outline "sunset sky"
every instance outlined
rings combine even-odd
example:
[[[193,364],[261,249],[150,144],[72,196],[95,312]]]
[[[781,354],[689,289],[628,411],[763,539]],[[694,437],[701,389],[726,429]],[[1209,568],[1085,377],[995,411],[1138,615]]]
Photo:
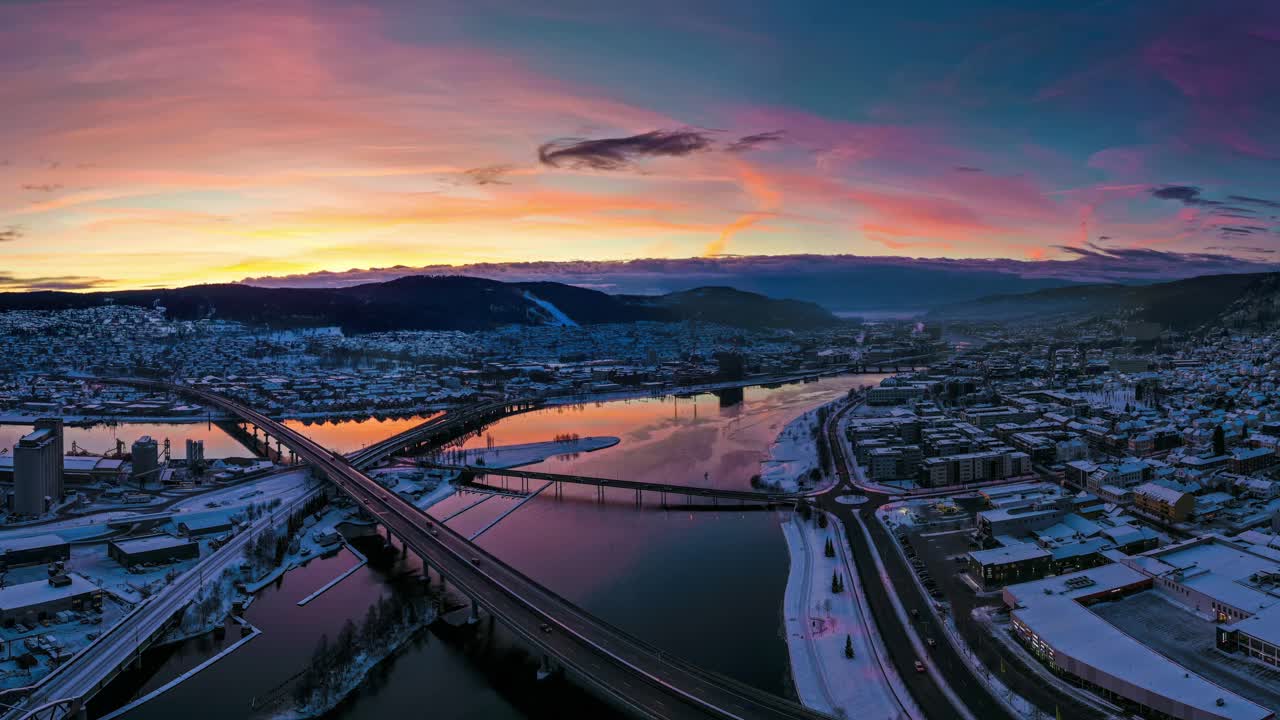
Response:
[[[498,2],[491,0],[356,3],[90,2],[17,2],[0,7],[0,289],[155,287],[375,266],[813,253],[969,258],[1069,259],[1096,247],[1222,254],[1269,262],[1280,235],[1280,2],[830,2]]]

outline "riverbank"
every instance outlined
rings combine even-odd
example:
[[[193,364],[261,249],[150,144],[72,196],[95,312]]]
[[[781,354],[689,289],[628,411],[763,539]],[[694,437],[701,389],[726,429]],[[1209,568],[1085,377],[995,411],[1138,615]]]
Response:
[[[821,478],[816,441],[818,429],[818,408],[814,408],[787,423],[769,447],[767,458],[760,463],[759,486],[775,490],[793,492],[808,484],[815,484]]]
[[[380,664],[392,658],[419,632],[437,620],[438,614],[433,605],[417,605],[413,599],[402,605],[384,599],[359,629],[349,625],[330,647],[322,644],[317,650],[311,664],[299,678],[293,692],[295,702],[291,708],[271,713],[272,720],[303,720],[324,715],[332,710],[365,681],[370,672]]]

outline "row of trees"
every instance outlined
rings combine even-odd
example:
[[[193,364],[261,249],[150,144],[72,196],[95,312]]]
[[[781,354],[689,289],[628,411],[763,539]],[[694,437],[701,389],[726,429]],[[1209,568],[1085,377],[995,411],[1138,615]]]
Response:
[[[346,693],[353,679],[352,673],[364,671],[358,661],[363,657],[380,657],[389,649],[397,645],[406,632],[410,632],[432,617],[425,595],[406,596],[396,593],[384,597],[370,606],[363,620],[358,626],[349,619],[331,643],[326,636],[322,636],[305,671],[299,677],[294,687],[294,700],[299,707],[327,707]]]
[[[327,494],[321,493],[312,498],[290,514],[283,533],[277,531],[275,527],[268,527],[244,547],[245,558],[251,570],[255,575],[265,569],[279,565],[284,559],[295,536],[304,527],[306,518],[319,512],[328,502]],[[253,511],[256,505],[250,508],[250,518],[257,517]],[[280,503],[277,498],[270,507],[277,507]]]

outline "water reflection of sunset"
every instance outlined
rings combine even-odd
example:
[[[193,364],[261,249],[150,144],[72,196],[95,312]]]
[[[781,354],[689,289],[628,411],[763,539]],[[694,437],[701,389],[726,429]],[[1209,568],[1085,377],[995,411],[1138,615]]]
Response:
[[[775,629],[786,576],[787,558],[774,511],[743,511],[728,503],[715,512],[684,510],[676,497],[668,510],[661,509],[658,496],[645,495],[645,506],[638,511],[630,491],[608,490],[605,504],[597,504],[594,487],[565,486],[560,500],[549,490],[501,521],[479,539],[482,546],[593,613],[641,637],[657,639],[665,649],[765,689],[782,692],[778,679],[785,674],[786,654]],[[851,376],[773,388],[747,388],[741,404],[721,409],[718,397],[706,393],[692,398],[646,399],[539,411],[504,419],[487,430],[498,445],[548,440],[558,433],[617,436],[623,440],[617,446],[568,459],[552,459],[531,468],[641,480],[745,488],[775,437],[792,418],[859,385],[878,382],[881,376]],[[495,497],[448,523],[464,535],[478,530],[512,507],[513,499]],[[471,494],[457,496],[432,508],[432,514],[441,518],[480,499]],[[484,446],[484,435],[468,439],[467,446]],[[712,645],[701,640],[710,635],[718,639]]]
[[[830,378],[819,383],[786,385],[780,388],[745,388],[741,403],[724,406],[716,395],[707,393],[689,397],[648,398],[586,405],[556,407],[508,418],[488,428],[482,435],[467,439],[466,447],[482,447],[490,436],[497,445],[545,441],[565,432],[584,436],[619,436],[623,442],[613,448],[569,458],[554,458],[535,466],[539,469],[647,481],[746,489],[776,436],[788,422],[808,409],[870,380],[865,376]]]
[[[300,432],[325,447],[343,453],[350,452],[380,441],[413,427],[440,413],[397,418],[387,418],[383,419],[372,417],[356,420],[285,420],[285,425]]]

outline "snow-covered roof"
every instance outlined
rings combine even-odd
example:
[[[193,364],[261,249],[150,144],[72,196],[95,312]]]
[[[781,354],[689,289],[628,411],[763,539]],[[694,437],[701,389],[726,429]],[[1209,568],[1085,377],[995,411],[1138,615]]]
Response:
[[[68,543],[65,539],[55,534],[39,535],[0,540],[0,553],[14,552],[62,545]]]
[[[1195,717],[1228,720],[1265,720],[1274,716],[1272,711],[1231,692],[1188,670],[1117,629],[1079,601],[1097,596],[1108,597],[1126,590],[1138,590],[1148,578],[1137,571],[1120,564],[1109,564],[1088,570],[1007,587],[1005,591],[1006,602],[1016,606],[1011,615],[1052,649],[1054,664],[1073,674],[1089,678],[1108,689],[1159,709],[1158,698],[1167,698],[1166,708],[1171,710],[1178,704],[1194,710]]]
[[[193,544],[193,541],[164,534],[111,542],[120,550],[130,554],[179,547]]]
[[[59,600],[86,594],[98,591],[98,587],[78,574],[71,573],[66,576],[72,580],[69,584],[59,587],[50,584],[47,579],[8,587],[0,588],[0,613],[9,613]]]
[[[968,554],[974,561],[982,565],[1000,565],[1023,561],[1050,557],[1050,553],[1037,545],[1030,543],[1016,543],[1002,547],[985,550],[972,551]]]

